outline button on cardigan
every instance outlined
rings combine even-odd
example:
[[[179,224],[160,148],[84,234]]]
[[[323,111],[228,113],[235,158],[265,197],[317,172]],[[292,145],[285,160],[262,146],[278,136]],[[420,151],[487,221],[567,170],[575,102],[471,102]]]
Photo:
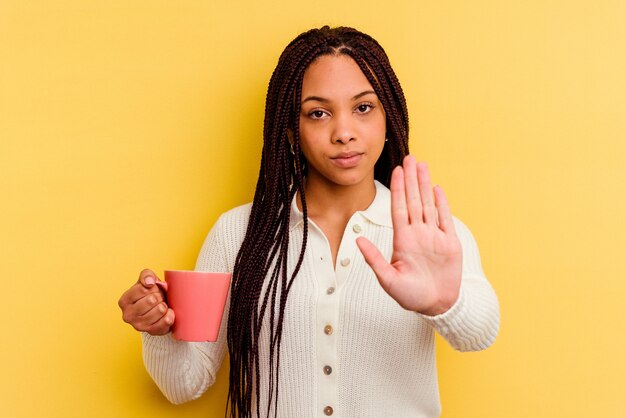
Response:
[[[454,217],[455,227],[463,248],[463,264],[461,290],[458,300],[446,313],[432,317],[404,310],[383,290],[354,242],[358,236],[365,236],[376,245],[387,259],[391,259],[393,232],[390,209],[390,190],[376,181],[376,197],[368,209],[354,213],[346,226],[334,267],[328,242],[321,230],[311,220],[305,258],[287,299],[280,358],[278,416],[284,418],[339,417],[377,418],[381,417],[408,418],[437,418],[441,412],[435,357],[435,332],[439,333],[456,351],[475,351],[487,348],[495,339],[499,326],[499,306],[495,293],[483,273],[476,243],[465,225]],[[156,337],[142,333],[144,362],[149,373],[166,397],[173,403],[180,403],[200,397],[213,383],[227,350],[226,342],[228,302],[217,342],[193,343],[174,340],[170,335]],[[197,261],[196,270],[232,273],[236,256],[244,237],[251,208],[249,204],[230,210],[222,215],[207,236]],[[303,236],[303,218],[294,201],[291,206],[290,238],[288,265],[291,272],[298,258]],[[261,411],[267,411],[267,394],[268,329],[265,325],[261,333]]]

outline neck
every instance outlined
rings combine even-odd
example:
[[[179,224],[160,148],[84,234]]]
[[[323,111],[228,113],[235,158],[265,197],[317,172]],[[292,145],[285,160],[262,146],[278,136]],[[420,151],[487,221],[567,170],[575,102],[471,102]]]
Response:
[[[305,190],[308,216],[313,219],[326,218],[336,218],[349,219],[355,212],[367,209],[374,200],[376,193],[376,188],[373,177],[355,185],[343,186],[326,182],[318,181],[314,178],[307,179],[305,186]],[[302,205],[300,195],[298,195],[297,202],[298,208],[302,211]]]

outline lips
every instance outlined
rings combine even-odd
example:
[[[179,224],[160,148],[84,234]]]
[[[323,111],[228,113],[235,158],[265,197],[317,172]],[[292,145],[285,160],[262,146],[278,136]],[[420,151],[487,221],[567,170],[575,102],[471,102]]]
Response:
[[[363,155],[364,154],[359,152],[353,151],[349,152],[343,152],[331,157],[331,161],[336,165],[342,168],[350,168],[356,166],[360,161]]]

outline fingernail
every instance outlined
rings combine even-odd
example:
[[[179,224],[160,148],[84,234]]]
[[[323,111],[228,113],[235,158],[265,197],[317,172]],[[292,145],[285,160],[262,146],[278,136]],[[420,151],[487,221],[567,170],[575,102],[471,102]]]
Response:
[[[167,324],[171,324],[172,322],[171,318],[168,316],[165,317],[165,321]]]
[[[152,277],[147,277],[145,280],[145,284],[150,285],[154,285],[155,283],[155,279]]]

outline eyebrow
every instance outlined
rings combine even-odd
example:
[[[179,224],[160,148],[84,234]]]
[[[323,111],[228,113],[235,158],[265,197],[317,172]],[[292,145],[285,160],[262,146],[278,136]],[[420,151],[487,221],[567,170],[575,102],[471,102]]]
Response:
[[[323,103],[327,103],[331,101],[329,99],[317,96],[309,96],[302,100],[302,104],[308,101],[318,101]],[[366,95],[371,94],[377,94],[372,90],[367,90],[355,95],[352,99],[353,101],[358,99]]]

